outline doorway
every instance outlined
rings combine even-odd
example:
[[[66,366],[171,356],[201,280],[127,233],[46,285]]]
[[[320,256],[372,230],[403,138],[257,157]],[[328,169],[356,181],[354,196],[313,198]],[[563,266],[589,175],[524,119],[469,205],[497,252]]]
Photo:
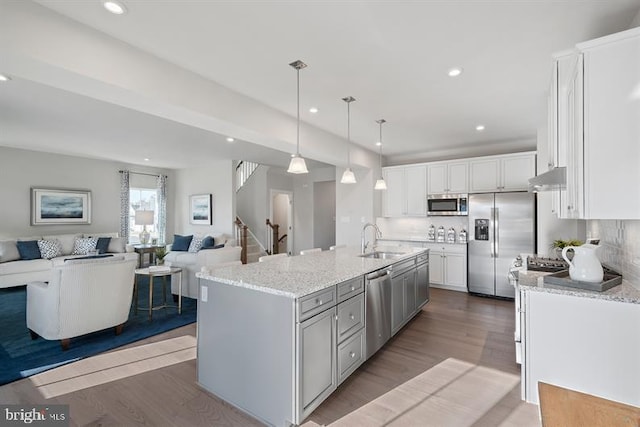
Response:
[[[270,216],[272,223],[279,225],[279,233],[278,252],[292,255],[293,249],[293,226],[292,222],[293,214],[293,193],[289,191],[276,190],[272,189],[270,192]]]

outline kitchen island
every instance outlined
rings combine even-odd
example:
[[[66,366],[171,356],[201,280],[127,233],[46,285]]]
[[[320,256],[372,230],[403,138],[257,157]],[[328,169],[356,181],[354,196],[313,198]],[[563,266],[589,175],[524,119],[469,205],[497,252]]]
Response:
[[[391,312],[385,321],[394,323],[388,327],[396,332],[413,317],[428,300],[428,250],[405,247],[386,259],[361,257],[355,248],[346,248],[307,255],[275,259],[271,261],[217,269],[208,274],[198,273],[200,292],[198,303],[198,346],[197,369],[198,383],[208,391],[266,423],[279,426],[299,424],[353,372],[366,360],[365,278],[395,270],[403,272],[392,281]],[[374,305],[369,310],[383,309]]]
[[[538,382],[544,382],[640,407],[640,302],[640,286],[625,279],[621,284],[603,292],[585,290],[544,283],[544,275],[549,273],[519,271],[516,305],[520,304],[516,319],[516,336],[520,331],[522,347],[522,398],[529,402],[538,404]]]

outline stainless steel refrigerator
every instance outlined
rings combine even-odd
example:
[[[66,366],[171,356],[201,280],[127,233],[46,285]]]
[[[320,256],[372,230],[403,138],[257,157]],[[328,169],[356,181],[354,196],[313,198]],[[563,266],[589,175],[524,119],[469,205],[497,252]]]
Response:
[[[535,254],[535,194],[523,192],[508,192],[502,193],[469,194],[468,217],[469,221],[468,236],[468,292],[493,296],[513,298],[515,294],[514,287],[509,283],[508,274],[511,264],[518,254]]]

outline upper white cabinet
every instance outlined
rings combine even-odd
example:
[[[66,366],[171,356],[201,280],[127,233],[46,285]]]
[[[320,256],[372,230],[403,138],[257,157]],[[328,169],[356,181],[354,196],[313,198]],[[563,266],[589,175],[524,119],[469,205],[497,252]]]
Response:
[[[382,211],[384,217],[415,217],[426,216],[426,212],[427,166],[423,164],[417,165],[383,168],[383,175],[388,189],[382,193]]]
[[[569,66],[557,61],[558,75],[556,140],[557,162],[561,166],[566,155],[567,179],[566,194],[559,192],[558,216],[562,218],[601,219],[640,219],[640,192],[633,189],[640,181],[640,169],[637,164],[640,156],[640,59],[640,27],[577,45],[577,52],[567,60]]]
[[[463,193],[468,193],[468,161],[440,162],[428,165],[428,194]]]
[[[522,153],[473,159],[469,161],[469,193],[489,192],[512,191],[526,191],[528,188],[528,179],[536,175],[535,163],[536,165],[535,152]]]

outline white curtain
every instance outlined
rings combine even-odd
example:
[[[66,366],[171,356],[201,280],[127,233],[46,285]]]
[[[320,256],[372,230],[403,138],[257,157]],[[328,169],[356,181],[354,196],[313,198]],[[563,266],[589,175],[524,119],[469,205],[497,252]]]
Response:
[[[156,182],[158,199],[157,200],[158,208],[157,223],[158,241],[163,244],[166,243],[166,181],[167,177],[161,174],[157,178]]]
[[[130,182],[129,171],[120,171],[120,236],[126,239],[126,242],[129,242],[130,201]]]

